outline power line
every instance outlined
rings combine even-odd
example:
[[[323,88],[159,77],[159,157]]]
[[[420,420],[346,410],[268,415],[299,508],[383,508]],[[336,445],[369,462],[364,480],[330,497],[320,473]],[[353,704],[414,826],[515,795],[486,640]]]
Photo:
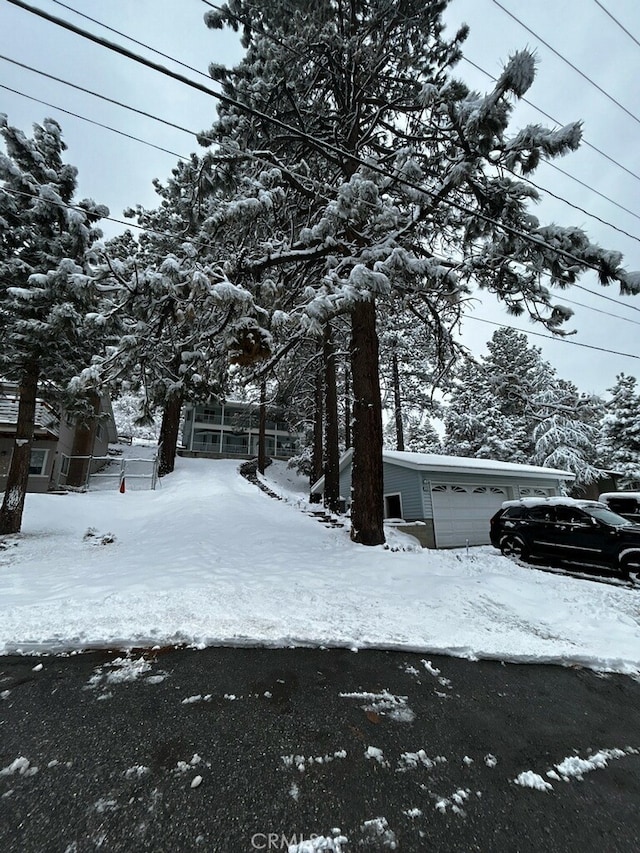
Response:
[[[280,127],[301,138],[306,139],[322,150],[335,152],[362,164],[362,160],[330,143],[320,141],[309,135],[274,118],[209,89],[197,83],[137,55],[119,45],[114,44],[37,9],[32,8],[18,0],[8,0],[12,3],[47,20],[118,53],[210,95],[211,96]],[[525,233],[492,219],[484,214],[470,210],[455,202],[445,200],[445,204],[491,223],[502,230],[516,235],[535,245],[546,247],[558,255],[568,257],[586,267],[598,271],[598,268],[564,250],[550,245]],[[396,175],[398,182],[424,193],[429,194],[426,189]],[[368,164],[370,168],[389,178],[390,174],[377,165]],[[607,297],[603,297],[626,307],[633,307]],[[580,288],[594,294],[587,287]]]
[[[640,215],[631,210],[585,182],[561,168],[551,161],[545,159],[544,164],[554,169],[565,176],[569,178],[583,187],[597,195],[601,198],[617,207],[621,210],[639,220],[640,220]]]
[[[331,152],[369,169],[388,178],[392,178],[401,184],[433,198],[436,194],[399,175],[391,175],[379,165],[367,161],[325,140],[319,140],[309,134],[259,110],[250,107],[228,96],[208,88],[201,84],[135,53],[122,46],[111,42],[44,11],[30,6],[22,0],[6,0],[8,2],[95,43],[212,97],[226,104],[271,124],[286,132],[306,141],[324,153]],[[512,235],[517,236],[534,245],[551,250],[557,255],[567,258],[599,273],[600,268],[559,247],[555,247],[527,233],[500,222],[478,211],[474,211],[449,199],[443,199],[443,204],[484,221]]]
[[[532,335],[555,341],[610,354],[636,359],[640,359],[639,355],[616,351],[605,348],[569,340],[566,336],[560,336],[546,335],[542,333],[524,329],[520,329],[510,325],[473,316],[466,314],[464,318],[488,324],[502,328],[508,328],[528,335]]]
[[[37,69],[24,63],[1,54],[0,59],[27,70],[82,92],[93,96],[102,100],[138,114],[144,117],[154,120],[190,135],[197,135],[191,130],[142,110],[127,105],[122,102],[98,93],[85,87],[83,87],[46,72]],[[15,0],[6,0],[11,3]]]
[[[532,335],[573,345],[631,358],[640,358],[640,356],[611,350],[569,340],[565,335],[548,335],[530,330],[521,329],[508,325],[468,315],[464,315],[463,319],[467,318],[503,328],[510,328],[528,335]],[[174,233],[160,231],[156,229],[119,219],[107,215],[99,217],[102,220],[109,221],[162,237],[177,238]],[[64,202],[60,200],[47,199],[48,203],[67,209],[79,211],[83,213],[88,212],[82,206]],[[41,198],[36,195],[4,186],[3,191],[16,196],[28,198],[35,200]],[[182,237],[181,242],[187,242],[198,247],[207,247],[211,248],[213,244],[207,241],[201,241],[188,237]],[[593,308],[598,313],[606,313]]]
[[[542,186],[525,176],[519,175],[509,168],[508,171],[519,180],[526,182],[535,188],[560,201],[572,208],[601,223],[609,227],[619,233],[639,243],[640,243],[640,238],[609,222],[596,214],[592,213],[561,196],[546,187]]]
[[[541,43],[547,47],[551,52],[564,62],[589,83],[636,122],[640,125],[640,117],[637,116],[628,109],[563,55],[540,36],[525,24],[515,15],[507,9],[497,0],[491,1]]]
[[[109,215],[102,215],[99,220],[109,221],[113,223],[160,236],[178,239],[176,235],[169,232],[163,232],[149,227],[125,220],[118,219]],[[48,198],[47,197],[46,202],[66,209],[78,211],[86,214],[87,210],[82,206]],[[34,200],[41,200],[40,196],[5,186],[0,188],[0,192],[6,192],[15,196],[28,198]],[[192,238],[182,237],[179,241],[183,243],[188,242],[196,246],[213,248],[213,244],[206,242],[198,241]]]
[[[102,27],[107,30],[124,38],[133,43],[177,64],[186,69],[202,76],[210,81],[210,75],[180,60],[126,34],[64,3],[59,0],[50,0],[55,4],[72,12],[77,15]]]
[[[640,175],[632,171],[603,151],[583,138],[582,143],[616,166],[640,181]],[[639,215],[629,210],[576,178],[549,161],[545,161],[550,166],[581,184],[628,213],[640,219]],[[304,55],[271,34],[261,31],[260,34],[279,46],[287,50],[294,55],[304,59]],[[201,0],[205,5],[218,11],[223,11],[245,26],[255,30],[242,19],[231,12],[228,8],[224,8],[208,0]],[[563,123],[523,97],[522,101],[556,124],[562,125]],[[462,59],[485,75],[494,82],[497,82],[497,78],[467,57],[463,55]]]
[[[584,145],[597,153],[611,163],[616,166],[635,179],[640,181],[640,175],[627,167],[584,138],[582,141]],[[564,123],[547,112],[523,96],[520,100],[534,109],[546,118],[558,125],[562,126]],[[475,68],[495,82],[498,81],[496,77],[466,56],[462,56],[463,60]]]
[[[587,305],[584,303],[579,302],[566,298],[563,294],[562,301],[564,302],[581,307],[606,316],[628,322],[636,325],[640,325],[640,321],[635,320],[619,315],[604,311],[595,307]]]
[[[531,180],[512,171],[515,177],[526,182],[580,212],[608,226],[614,230],[640,243],[640,238],[616,226],[599,216],[588,211],[546,188],[535,183]],[[547,164],[574,180],[586,188],[591,190],[604,199],[640,220],[640,216],[611,199],[563,170],[550,161],[544,160]],[[279,46],[300,58],[304,58],[303,54],[283,42],[272,35],[267,33],[260,33]],[[201,0],[205,5],[218,11],[225,11],[237,21],[246,25],[238,16],[208,0]],[[490,76],[488,72],[482,72]]]
[[[155,115],[138,109],[122,102],[116,101],[87,88],[79,86],[67,80],[55,76],[0,54],[0,59],[16,65],[34,73],[109,102],[122,108],[155,120],[168,126],[196,137],[198,133],[170,122]],[[7,86],[0,84],[1,88],[21,96],[108,130],[184,160],[189,159],[187,157],[94,120],[24,93]],[[640,239],[599,216],[577,205],[565,198],[523,176],[520,176],[508,169],[518,180],[523,180],[537,189],[550,195],[572,208],[609,227],[613,230],[640,243]],[[547,161],[549,165],[555,165]]]
[[[623,26],[621,22],[598,0],[593,0],[599,8],[614,21],[621,30],[638,46],[640,47],[640,42],[627,28]]]
[[[624,235],[640,242],[640,238],[625,231],[596,215],[591,213],[580,207],[575,205],[563,197],[555,194],[546,188],[538,185],[523,176],[515,175],[520,179],[526,181],[538,189],[549,194],[588,216],[597,220]],[[551,161],[545,160],[546,164],[554,168],[559,172],[572,179],[622,210],[640,220],[640,216],[577,178],[566,172]],[[304,58],[304,55],[290,46],[268,33],[260,33],[276,44],[299,58]],[[246,23],[236,15],[214,3],[209,0],[201,0],[205,5],[218,11],[224,11],[236,20],[246,26]],[[491,75],[483,69],[463,56],[463,58],[495,82],[498,79]],[[557,125],[561,123],[551,118]],[[581,140],[586,144],[586,140]],[[611,162],[615,163],[610,157]]]
[[[107,130],[147,146],[176,157],[182,160],[189,159],[182,155],[177,153],[163,147],[117,129],[82,115],[45,101],[0,83],[0,88],[45,106]]]
[[[55,4],[72,12],[146,49],[204,77],[210,79],[209,75],[192,66],[133,37],[71,7],[59,0],[52,0]],[[561,201],[574,209],[607,226],[621,234],[640,243],[640,238],[609,222],[596,214],[590,212],[546,188],[535,183],[529,179],[512,172],[517,178],[525,181],[536,188]],[[288,50],[300,58],[304,57],[300,52],[271,35],[267,34],[271,40],[281,47]],[[640,220],[640,216],[618,204],[613,200],[594,190],[599,195]],[[207,0],[201,0],[204,4],[211,8],[222,11],[221,7]],[[549,161],[545,162],[562,172],[564,171]],[[588,188],[587,184],[574,179],[579,183]],[[233,16],[236,20],[240,20],[237,16]],[[565,175],[571,176],[564,172]]]
[[[175,234],[158,230],[147,226],[122,220],[109,216],[103,216],[102,219],[162,237],[177,239]],[[561,301],[574,304],[600,314],[635,324],[640,325],[638,321],[608,312],[603,311],[593,306],[589,306],[569,299],[563,293]],[[633,310],[640,310],[636,307],[607,296],[599,292],[591,290],[575,283],[573,286],[595,296]],[[212,248],[214,244],[210,242],[188,237],[181,237],[180,242],[187,242],[198,248]],[[15,195],[35,199],[39,196],[5,187],[4,190]],[[69,209],[84,211],[80,206],[57,201],[56,205]],[[254,159],[267,163],[267,161],[256,155],[251,155]]]

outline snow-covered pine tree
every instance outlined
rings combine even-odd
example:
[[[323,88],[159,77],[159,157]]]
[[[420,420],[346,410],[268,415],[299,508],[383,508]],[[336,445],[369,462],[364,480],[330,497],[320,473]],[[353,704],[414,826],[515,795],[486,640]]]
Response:
[[[122,320],[122,336],[116,348],[102,362],[101,371],[106,380],[117,383],[122,378],[142,391],[148,418],[158,409],[163,412],[159,441],[159,475],[165,475],[174,469],[182,402],[204,400],[223,391],[230,357],[238,361],[257,360],[249,350],[253,346],[268,354],[271,340],[254,318],[252,294],[228,280],[219,255],[219,235],[211,224],[219,198],[216,168],[209,157],[201,159],[192,154],[190,160],[178,163],[166,183],[153,182],[162,200],[156,210],[135,209],[129,212],[143,229],[136,252],[123,259],[120,243],[105,248],[96,281],[113,288],[113,310]]]
[[[466,358],[461,366],[445,412],[445,445],[447,452],[453,455],[472,456],[524,463],[529,462],[533,451],[533,431],[536,423],[529,412],[529,403],[532,396],[547,387],[553,369],[541,359],[539,349],[529,346],[527,336],[510,329],[501,329],[496,331],[487,345],[489,352],[478,359]]]
[[[559,378],[549,363],[542,359],[540,348],[528,345],[527,336],[512,329],[502,329],[495,332],[487,346],[489,353],[478,361],[468,360],[461,370],[445,416],[447,451],[455,455],[471,456],[542,465],[572,471],[576,476],[575,485],[579,488],[596,480],[602,473],[596,463],[598,427],[601,402],[597,397],[581,394],[573,383]]]
[[[20,397],[16,436],[0,518],[0,533],[14,533],[20,531],[28,477],[30,453],[34,429],[35,405],[39,382],[44,381],[50,392],[63,391],[76,372],[90,364],[92,355],[101,348],[101,329],[86,318],[97,306],[97,297],[88,274],[88,253],[92,244],[101,234],[95,223],[109,211],[91,200],[74,201],[77,170],[62,159],[65,147],[60,126],[52,118],[34,126],[31,139],[16,127],[10,126],[5,115],[0,115],[0,130],[7,153],[0,153],[0,335],[0,376],[18,384]]]
[[[570,471],[575,475],[573,487],[578,495],[583,487],[595,482],[606,473],[597,465],[598,443],[603,404],[601,398],[580,393],[575,385],[569,381],[552,377],[549,387],[535,395],[531,401],[531,410],[537,422],[533,433],[534,451],[530,461],[534,464]]]
[[[205,15],[208,26],[241,28],[246,57],[236,69],[210,68],[229,99],[220,109],[220,117],[209,138],[276,163],[262,194],[257,170],[252,205],[279,204],[275,186],[288,195],[289,228],[276,227],[269,245],[246,236],[233,274],[253,278],[276,266],[312,268],[302,309],[313,322],[345,310],[351,317],[351,363],[354,403],[352,498],[352,538],[369,546],[383,543],[382,432],[375,305],[397,291],[414,293],[432,317],[463,298],[471,281],[496,293],[514,314],[526,312],[556,332],[571,313],[555,302],[542,277],[563,288],[594,266],[603,285],[617,280],[624,292],[636,291],[638,282],[623,271],[619,254],[598,248],[578,228],[542,227],[526,207],[538,194],[512,173],[532,173],[541,158],[552,158],[577,148],[581,137],[578,123],[552,131],[535,125],[510,135],[507,129],[514,106],[534,82],[535,62],[532,53],[523,50],[511,57],[492,91],[482,96],[449,75],[461,55],[464,28],[450,43],[444,40],[441,15],[447,3],[418,0],[302,0],[293,11],[288,0],[237,0]],[[246,205],[245,191],[237,199]]]
[[[599,453],[601,464],[608,469],[616,471],[623,475],[622,485],[632,485],[637,486],[640,482],[640,395],[638,391],[636,378],[622,372],[616,376],[616,383],[609,391],[611,396],[605,405],[605,412],[602,422]]]

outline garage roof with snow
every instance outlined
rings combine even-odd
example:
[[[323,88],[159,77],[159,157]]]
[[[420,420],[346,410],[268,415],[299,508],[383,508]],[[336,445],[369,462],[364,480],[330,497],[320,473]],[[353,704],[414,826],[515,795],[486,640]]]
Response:
[[[575,480],[575,475],[569,471],[538,466],[471,457],[461,457],[403,451],[383,450],[383,462],[420,471],[432,471],[444,474],[449,473],[499,474],[504,477],[519,478],[525,476],[554,480]],[[353,449],[349,448],[340,458],[340,467],[341,471],[351,463]],[[324,487],[324,477],[312,485],[311,492],[315,494],[322,494]]]

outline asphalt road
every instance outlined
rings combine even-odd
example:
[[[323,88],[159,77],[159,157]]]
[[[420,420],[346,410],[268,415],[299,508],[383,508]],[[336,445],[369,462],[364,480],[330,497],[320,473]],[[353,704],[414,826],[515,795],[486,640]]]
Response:
[[[601,677],[589,671],[537,665],[511,665],[396,652],[331,650],[175,649],[140,653],[95,653],[64,657],[0,657],[0,852],[15,853],[84,853],[88,851],[251,853],[256,850],[337,851],[416,851],[588,853],[640,850],[640,683],[622,676]],[[544,790],[516,783],[517,779],[551,785]]]

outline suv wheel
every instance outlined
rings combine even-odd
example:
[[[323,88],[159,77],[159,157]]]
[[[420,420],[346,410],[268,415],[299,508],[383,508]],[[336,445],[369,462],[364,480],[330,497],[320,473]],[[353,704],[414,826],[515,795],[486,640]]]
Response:
[[[640,581],[640,554],[628,554],[620,561],[620,570],[623,578],[629,580],[636,582],[636,583]]]
[[[528,556],[527,549],[524,541],[518,536],[509,535],[504,537],[500,543],[500,548],[501,552],[504,556],[521,560],[526,560]]]

